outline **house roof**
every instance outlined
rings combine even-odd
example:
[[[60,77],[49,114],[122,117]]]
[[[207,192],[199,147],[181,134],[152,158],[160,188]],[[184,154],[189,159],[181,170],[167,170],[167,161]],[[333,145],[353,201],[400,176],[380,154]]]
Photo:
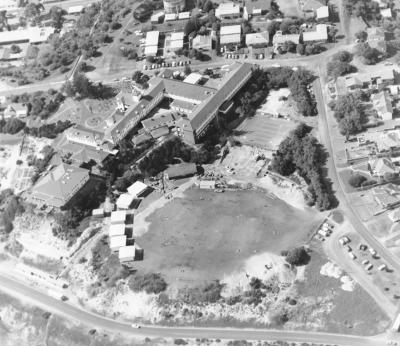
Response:
[[[381,11],[380,12],[382,17],[385,18],[392,18],[392,12],[390,8],[385,8],[387,9],[381,9]]]
[[[128,193],[124,193],[119,196],[116,203],[118,208],[127,209],[131,206],[132,203],[135,198],[136,197]]]
[[[110,237],[115,236],[124,235],[125,233],[125,228],[126,228],[125,224],[111,224],[109,228],[109,235]]]
[[[326,41],[328,38],[327,25],[325,24],[317,24],[315,30],[313,31],[307,32],[303,32],[303,40],[304,42],[321,41]]]
[[[22,103],[12,103],[8,105],[7,108],[9,111],[22,112],[27,112],[28,110],[28,106],[26,104]]]
[[[68,8],[68,14],[77,14],[81,12],[84,8],[84,6],[80,5],[76,6],[72,6]]]
[[[113,249],[122,247],[126,245],[126,235],[119,235],[121,236],[116,236],[110,237],[110,248],[112,248]]]
[[[216,17],[232,15],[236,15],[240,13],[240,6],[232,2],[228,2],[224,3],[221,3],[218,7],[215,12]]]
[[[369,161],[370,166],[372,171],[376,173],[381,176],[382,176],[386,173],[388,173],[392,174],[397,172],[396,166],[395,166],[389,158],[377,158],[379,159],[374,159]]]
[[[269,42],[269,33],[268,31],[264,31],[262,32],[246,34],[245,41],[246,45],[251,45],[268,44]]]
[[[317,20],[318,19],[322,19],[330,17],[329,16],[329,7],[327,6],[323,6],[316,9]]]
[[[147,185],[142,182],[138,181],[137,181],[134,183],[127,189],[129,194],[130,194],[136,197],[138,196],[145,191],[148,187]]]
[[[127,213],[126,211],[113,211],[111,214],[111,223],[124,223],[126,219]]]
[[[241,34],[241,25],[229,25],[227,26],[221,26],[220,31],[220,36],[226,35]]]
[[[124,246],[119,248],[119,255],[118,255],[120,260],[129,259],[134,259],[135,257],[136,249],[135,245],[130,245],[128,246]]]
[[[325,6],[320,1],[316,0],[307,0],[302,7],[302,11],[307,12],[311,11],[315,11],[319,8]]]
[[[33,187],[32,194],[43,200],[49,205],[57,207],[61,207],[69,201],[77,191],[77,186],[80,187],[86,182],[89,177],[89,171],[85,169],[63,163],[49,171],[46,175],[42,176]]]
[[[272,0],[253,0],[255,1],[250,0],[245,2],[245,7],[248,14],[253,14],[253,11],[258,10],[265,11],[269,11],[271,8]]]
[[[185,78],[183,82],[185,83],[192,84],[196,84],[200,81],[201,81],[203,77],[204,76],[198,73],[192,72],[194,73],[191,73]]]
[[[211,35],[196,35],[193,39],[192,44],[193,48],[198,49],[198,48],[202,48],[211,49],[212,43],[212,39]]]
[[[135,145],[139,145],[153,138],[148,134],[146,133],[141,133],[143,134],[139,134],[133,137],[132,140]]]
[[[159,37],[159,31],[150,31],[146,33],[145,46],[156,46],[158,45]]]
[[[281,30],[275,33],[275,34],[273,37],[273,44],[282,44],[285,42],[289,41],[294,43],[297,44],[299,43],[300,35],[298,34],[282,34]]]
[[[371,100],[375,109],[379,115],[390,113],[392,114],[393,112],[392,102],[388,92],[384,91],[382,91],[374,95],[373,93],[371,96]]]
[[[160,137],[168,135],[170,131],[168,126],[160,126],[162,127],[158,127],[158,128],[151,131],[150,132],[151,136],[155,139],[160,138]]]
[[[178,17],[180,20],[185,19],[189,19],[190,17],[190,12],[180,12],[178,15]]]
[[[366,30],[368,36],[368,42],[376,40],[385,40],[385,31],[380,27],[368,27]]]

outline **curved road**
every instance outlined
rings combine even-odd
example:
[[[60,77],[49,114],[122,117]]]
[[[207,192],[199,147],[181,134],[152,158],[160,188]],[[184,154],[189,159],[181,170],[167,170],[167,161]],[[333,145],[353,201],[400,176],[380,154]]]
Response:
[[[382,335],[374,337],[366,337],[336,334],[298,331],[288,331],[257,329],[204,328],[186,327],[173,327],[143,326],[139,329],[132,328],[129,324],[117,321],[82,310],[74,306],[51,297],[19,282],[7,276],[0,274],[0,290],[11,295],[36,305],[50,312],[70,319],[74,319],[88,326],[105,330],[116,333],[129,334],[132,336],[164,337],[179,338],[209,338],[251,340],[280,340],[290,342],[306,342],[313,343],[332,344],[346,346],[380,346],[384,344],[385,337]]]

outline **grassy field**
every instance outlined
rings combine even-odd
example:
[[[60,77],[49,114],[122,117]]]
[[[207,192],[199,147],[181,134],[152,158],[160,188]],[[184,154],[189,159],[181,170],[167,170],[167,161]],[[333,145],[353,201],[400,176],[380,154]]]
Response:
[[[363,335],[373,335],[382,332],[389,326],[390,321],[368,294],[358,285],[352,292],[345,291],[340,288],[340,281],[337,279],[323,276],[319,274],[322,265],[329,262],[319,245],[313,245],[313,251],[311,255],[311,260],[306,269],[305,274],[305,280],[297,284],[297,293],[304,299],[310,301],[315,300],[320,305],[333,306],[320,314],[319,318],[325,326],[324,329],[330,332],[345,333],[351,333]],[[315,322],[316,316],[313,314],[309,314],[307,309],[299,309],[296,318],[305,322],[309,318],[311,323]]]
[[[256,253],[267,251],[278,253],[282,250],[292,247],[304,241],[311,228],[320,221],[319,215],[311,211],[304,212],[294,209],[280,200],[268,198],[264,191],[244,191],[217,193],[194,188],[186,191],[184,199],[176,199],[163,208],[156,211],[149,218],[151,223],[148,232],[136,240],[145,249],[144,262],[139,262],[134,266],[141,272],[147,272],[162,273],[170,287],[177,288],[188,286],[195,286],[207,281],[219,279],[225,274],[233,271],[248,258]]]

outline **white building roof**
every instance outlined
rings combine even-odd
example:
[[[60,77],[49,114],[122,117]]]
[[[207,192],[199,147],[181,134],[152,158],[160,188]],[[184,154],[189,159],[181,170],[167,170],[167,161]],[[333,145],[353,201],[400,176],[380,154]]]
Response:
[[[382,17],[387,18],[392,18],[392,13],[390,8],[385,8],[387,9],[381,9],[380,14],[381,12]]]
[[[222,26],[220,29],[220,36],[226,35],[241,34],[241,25],[231,25],[229,26]]]
[[[80,5],[76,6],[72,6],[68,8],[68,14],[77,14],[81,12],[82,12],[82,11],[84,7],[83,5]]]
[[[128,193],[126,193],[120,195],[116,203],[118,208],[121,209],[129,209],[132,203],[135,198],[136,197]]]
[[[121,261],[134,260],[135,256],[136,247],[133,245],[129,245],[131,246],[124,246],[119,248],[119,258]]]
[[[204,77],[201,74],[197,73],[190,73],[184,80],[183,82],[191,84],[196,84]]]
[[[220,37],[220,44],[223,45],[233,43],[231,44],[240,43],[241,39],[241,35],[239,34],[233,34],[229,35],[224,35]]]
[[[172,21],[176,20],[177,16],[176,13],[168,13],[166,14],[165,15],[165,21]]]
[[[329,7],[327,6],[323,6],[319,8],[318,7],[316,11],[317,19],[324,19],[329,17]]]
[[[267,31],[263,31],[265,32],[261,32],[246,34],[245,41],[246,45],[250,45],[267,44],[269,43],[269,32]]]
[[[305,32],[303,34],[303,41],[306,42],[319,41],[323,41],[328,39],[327,25],[325,24],[318,24],[316,25],[316,29],[315,31]]]
[[[171,36],[170,38],[172,41],[177,40],[183,40],[184,38],[184,32],[173,32],[172,34],[171,32]]]
[[[142,193],[148,188],[148,186],[142,182],[138,181],[137,181],[134,183],[127,189],[129,194],[135,197],[139,196]]]
[[[39,43],[47,41],[49,36],[54,33],[55,29],[51,27],[31,27],[26,29],[20,30],[6,31],[0,32],[0,44],[1,44],[26,41],[32,43]]]
[[[225,3],[221,3],[218,7],[215,12],[216,17],[234,15],[239,15],[240,13],[240,6],[232,2],[229,2]]]
[[[110,237],[110,248],[113,250],[117,250],[122,247],[125,246],[126,246],[126,236],[124,235],[120,235],[122,236],[116,236]]]
[[[190,12],[180,12],[178,16],[180,20],[187,19],[191,18],[190,17]]]
[[[149,31],[148,33],[147,31],[145,45],[148,46],[156,46],[158,45],[159,37],[159,31]]]
[[[156,55],[158,50],[158,46],[146,46],[144,52],[145,55]]]
[[[109,237],[111,237],[125,235],[125,224],[111,224],[109,230]]]
[[[124,223],[126,219],[126,215],[127,215],[126,211],[115,211],[111,213],[111,223]]]
[[[104,214],[104,210],[103,208],[99,208],[97,209],[93,209],[92,212],[92,216],[103,216]]]

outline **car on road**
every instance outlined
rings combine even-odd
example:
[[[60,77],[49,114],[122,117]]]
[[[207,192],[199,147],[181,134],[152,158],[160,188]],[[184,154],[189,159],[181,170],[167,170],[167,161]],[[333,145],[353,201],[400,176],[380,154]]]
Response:
[[[138,324],[131,324],[131,327],[136,329],[140,329],[142,327]]]
[[[359,250],[364,251],[368,249],[368,246],[364,244],[359,244]]]
[[[339,239],[339,243],[343,246],[344,246],[349,243],[350,243],[351,239],[346,236],[344,236]]]
[[[352,252],[350,252],[348,253],[350,258],[354,260],[357,258],[355,254]]]
[[[376,257],[377,255],[376,249],[375,251],[373,248],[369,248],[369,251],[373,257]]]

